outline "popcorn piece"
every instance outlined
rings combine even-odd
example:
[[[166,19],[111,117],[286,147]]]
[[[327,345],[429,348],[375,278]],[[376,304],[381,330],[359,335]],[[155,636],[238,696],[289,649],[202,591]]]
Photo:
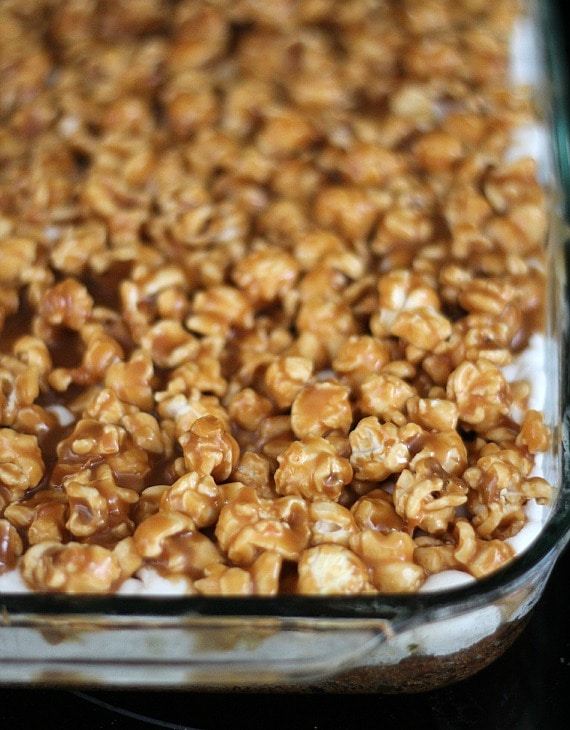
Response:
[[[8,502],[20,499],[29,488],[37,486],[44,474],[45,467],[41,450],[35,436],[19,433],[9,428],[0,428],[0,483],[2,499],[6,493]]]
[[[299,577],[297,585],[297,592],[305,594],[357,594],[373,592],[373,587],[370,581],[366,564],[353,552],[348,548],[341,545],[331,544],[323,544],[309,549],[304,552],[299,564]]]
[[[299,495],[310,501],[322,499],[326,499],[335,502],[340,498],[344,486],[351,481],[353,472],[348,460],[339,455],[333,445],[323,438],[307,436],[303,439],[294,441],[284,452],[277,457],[279,466],[274,475],[276,492],[283,495],[294,494]]]

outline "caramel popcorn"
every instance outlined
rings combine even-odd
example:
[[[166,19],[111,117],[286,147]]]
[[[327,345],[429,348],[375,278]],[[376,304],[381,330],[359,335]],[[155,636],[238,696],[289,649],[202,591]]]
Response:
[[[22,561],[22,575],[29,584],[39,590],[51,592],[84,593],[104,593],[114,590],[128,575],[123,574],[120,561],[115,552],[101,546],[70,541],[64,544],[46,540],[29,548],[24,555]]]
[[[274,472],[275,488],[279,494],[299,494],[309,501],[323,499],[335,502],[339,499],[345,486],[351,482],[353,471],[348,460],[338,454],[334,446],[324,438],[317,436],[308,436],[302,439],[293,441],[277,458],[280,467]]]
[[[154,572],[194,596],[417,592],[430,574],[453,568],[481,578],[513,558],[508,539],[524,528],[528,502],[548,503],[553,489],[536,471],[536,459],[553,441],[543,413],[529,407],[530,383],[509,380],[504,371],[545,327],[547,206],[534,159],[508,156],[513,131],[535,117],[527,92],[508,88],[508,36],[517,11],[515,0],[489,2],[328,0],[263,3],[201,0],[102,2],[4,0],[0,5],[0,256],[0,573],[17,569],[33,591],[111,594]]]
[[[298,570],[299,574],[299,592],[313,594],[336,594],[369,593],[374,592],[374,587],[371,582],[366,564],[359,556],[347,547],[333,543],[326,543],[308,549],[304,551],[299,562]]]

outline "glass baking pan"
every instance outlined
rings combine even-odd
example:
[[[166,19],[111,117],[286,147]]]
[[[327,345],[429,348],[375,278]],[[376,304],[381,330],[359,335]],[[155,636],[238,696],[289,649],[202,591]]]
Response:
[[[533,135],[522,138],[538,148],[541,176],[550,198],[550,222],[547,245],[548,286],[545,364],[547,389],[546,419],[552,431],[552,447],[544,459],[543,469],[555,491],[546,520],[533,542],[503,567],[475,581],[443,589],[409,593],[373,593],[358,595],[282,595],[278,597],[106,595],[3,591],[0,595],[0,680],[3,684],[192,689],[363,692],[410,692],[431,689],[472,675],[501,655],[524,628],[570,535],[570,493],[567,409],[569,383],[566,363],[568,350],[567,248],[570,173],[568,147],[568,121],[564,104],[567,87],[559,22],[553,2],[524,5],[524,16],[517,28],[525,49],[516,72],[530,86],[541,117]]]

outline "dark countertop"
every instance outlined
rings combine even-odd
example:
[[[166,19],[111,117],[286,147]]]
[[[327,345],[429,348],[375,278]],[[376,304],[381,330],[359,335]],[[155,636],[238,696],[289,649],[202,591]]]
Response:
[[[87,691],[38,689],[0,689],[0,719],[2,725],[13,730],[41,725],[62,730],[104,730],[108,728],[127,730],[148,727],[194,730],[222,730],[242,725],[252,730],[293,728],[297,730],[363,730],[383,728],[417,727],[423,730],[461,730],[465,728],[493,730],[560,730],[567,728],[570,714],[570,611],[566,597],[570,583],[570,550],[566,550],[556,565],[546,590],[524,632],[510,649],[492,665],[470,679],[437,691],[410,695],[341,695],[215,694],[184,692]]]

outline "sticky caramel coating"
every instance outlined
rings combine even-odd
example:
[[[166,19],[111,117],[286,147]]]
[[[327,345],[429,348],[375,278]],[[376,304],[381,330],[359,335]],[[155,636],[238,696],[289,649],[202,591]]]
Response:
[[[17,569],[33,591],[109,592],[151,570],[194,595],[416,592],[429,574],[453,567],[481,577],[513,558],[506,540],[525,526],[527,502],[548,503],[552,488],[532,471],[536,454],[549,450],[551,437],[541,412],[528,409],[529,384],[508,382],[502,370],[544,328],[546,203],[533,159],[507,157],[513,129],[535,118],[526,92],[508,87],[508,41],[517,10],[515,0],[369,2],[365,0],[211,1],[4,0],[0,6],[0,257],[0,572]]]

